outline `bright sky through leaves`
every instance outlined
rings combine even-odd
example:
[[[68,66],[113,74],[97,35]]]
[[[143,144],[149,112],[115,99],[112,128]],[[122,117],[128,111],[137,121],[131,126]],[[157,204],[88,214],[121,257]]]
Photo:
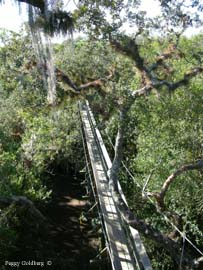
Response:
[[[19,14],[19,10],[17,5],[11,0],[6,0],[5,3],[0,6],[0,28],[4,28],[18,32],[20,31],[20,28],[23,22],[27,21],[27,4],[23,3],[21,3],[21,11]],[[160,10],[159,2],[156,0],[142,0],[141,9],[146,10],[148,16],[155,16],[159,14]],[[65,7],[70,11],[76,8],[74,1],[70,0],[64,0]],[[186,34],[190,36],[199,32],[199,30],[197,29],[191,28],[193,29],[187,29]]]

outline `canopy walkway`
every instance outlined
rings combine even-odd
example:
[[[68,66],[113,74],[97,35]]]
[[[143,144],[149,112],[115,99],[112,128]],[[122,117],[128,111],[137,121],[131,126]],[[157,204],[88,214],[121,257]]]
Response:
[[[83,140],[86,153],[86,159],[90,166],[88,167],[91,171],[93,176],[91,180],[95,199],[98,203],[103,230],[110,259],[113,270],[152,270],[152,268],[144,246],[140,238],[138,231],[129,226],[123,219],[121,214],[112,196],[109,186],[108,171],[111,167],[111,161],[99,131],[96,125],[96,123],[87,101],[79,104],[80,115],[82,123],[83,133]],[[126,200],[119,183],[120,193],[125,201]]]

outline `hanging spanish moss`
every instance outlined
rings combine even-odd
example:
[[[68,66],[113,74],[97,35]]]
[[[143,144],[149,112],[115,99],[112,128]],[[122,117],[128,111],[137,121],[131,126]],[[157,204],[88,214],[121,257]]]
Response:
[[[36,12],[32,6],[29,6],[28,9],[28,13],[30,30],[32,39],[33,46],[36,54],[37,56],[38,63],[38,67],[39,67],[43,74],[43,78],[45,78],[45,74],[46,74],[45,70],[46,58],[45,58],[43,45],[40,31],[39,30],[35,25],[34,20],[34,13]]]
[[[47,74],[48,92],[47,96],[47,100],[49,104],[54,105],[56,104],[56,100],[57,96],[56,91],[56,84],[55,69],[53,59],[52,48],[50,38],[48,35],[45,35],[46,41],[46,58]]]
[[[56,92],[56,88],[55,71],[52,53],[51,38],[53,36],[56,34],[62,34],[64,35],[68,33],[72,34],[73,28],[73,20],[69,13],[60,9],[64,3],[60,0],[36,0],[38,1],[30,0],[14,0],[19,7],[19,13],[20,11],[20,4],[23,2],[28,4],[28,20],[34,48],[37,56],[38,66],[42,74],[45,89],[47,89],[47,100],[49,104],[54,105],[56,104],[57,95]],[[4,0],[0,0],[0,4],[4,3]]]
[[[29,24],[31,32],[32,38],[33,46],[36,52],[38,62],[38,66],[39,66],[42,73],[45,88],[47,89],[47,98],[48,104],[53,105],[55,105],[57,96],[56,92],[56,88],[55,71],[53,59],[52,52],[51,44],[49,35],[46,33],[41,32],[39,28],[36,26],[35,21],[35,17],[39,15],[37,9],[32,7],[33,6],[29,6]],[[46,3],[47,9],[46,13],[44,14],[48,14],[48,3]]]

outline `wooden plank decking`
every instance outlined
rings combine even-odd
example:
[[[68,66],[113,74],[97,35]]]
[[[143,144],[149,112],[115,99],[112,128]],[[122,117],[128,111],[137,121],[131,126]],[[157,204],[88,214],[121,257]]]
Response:
[[[137,231],[131,228],[131,233],[137,243],[134,243],[136,247],[138,253],[140,252],[140,257],[137,259],[129,244],[129,240],[123,227],[121,217],[112,197],[109,187],[107,172],[111,165],[111,161],[107,152],[100,133],[98,129],[95,126],[95,121],[90,109],[88,103],[80,105],[80,111],[85,137],[88,151],[96,187],[99,202],[108,243],[109,253],[113,270],[135,270],[139,269],[152,270],[151,266],[144,247]],[[142,265],[140,267],[140,260]]]

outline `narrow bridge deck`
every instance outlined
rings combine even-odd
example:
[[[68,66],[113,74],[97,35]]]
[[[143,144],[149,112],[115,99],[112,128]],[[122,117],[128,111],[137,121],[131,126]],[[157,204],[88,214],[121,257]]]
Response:
[[[114,270],[128,270],[145,269],[152,270],[150,263],[146,262],[147,267],[140,267],[138,261],[133,252],[133,248],[130,244],[124,228],[122,224],[122,219],[113,199],[111,193],[109,189],[109,185],[107,173],[107,170],[111,163],[110,159],[98,130],[95,130],[95,123],[93,117],[89,108],[88,103],[80,105],[80,111],[85,137],[88,151],[95,182],[96,190],[104,224],[111,263]],[[141,242],[138,234],[136,234],[137,241],[143,256],[145,257],[145,251]],[[132,233],[134,234],[136,230]]]

